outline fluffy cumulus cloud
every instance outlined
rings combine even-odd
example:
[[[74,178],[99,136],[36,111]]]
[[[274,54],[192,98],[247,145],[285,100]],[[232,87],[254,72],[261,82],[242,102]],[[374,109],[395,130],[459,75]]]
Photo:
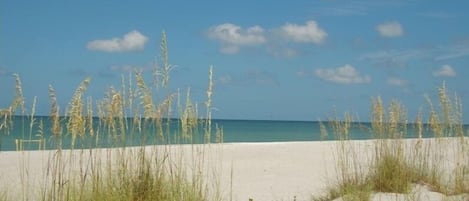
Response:
[[[379,24],[376,28],[376,29],[380,34],[381,36],[386,37],[398,37],[403,35],[404,33],[404,32],[403,28],[399,22],[386,22],[388,23]]]
[[[259,26],[255,26],[244,29],[237,25],[229,23],[225,23],[209,28],[208,33],[208,37],[213,40],[218,41],[222,43],[221,52],[228,54],[234,54],[239,52],[240,47],[245,46],[249,46],[261,44],[267,42],[265,37],[263,28]]]
[[[287,24],[281,27],[280,29],[283,36],[287,39],[295,42],[304,43],[312,43],[319,44],[323,42],[326,38],[327,34],[324,30],[320,28],[316,22],[311,20],[312,21],[307,21],[306,24],[302,25],[292,24]]]
[[[456,71],[449,65],[443,65],[442,67],[433,72],[433,76],[438,77],[452,77],[456,76]]]
[[[273,28],[267,31],[258,25],[246,28],[230,23],[225,23],[210,27],[207,32],[207,37],[221,44],[220,51],[226,54],[235,54],[239,52],[242,47],[253,46],[269,43],[268,53],[278,57],[290,58],[295,56],[299,53],[295,50],[289,47],[287,50],[278,51],[277,46],[285,43],[275,43],[275,41],[291,41],[297,43],[309,43],[318,44],[322,43],[326,40],[327,34],[323,29],[319,27],[316,21],[311,20],[303,24],[294,24],[288,23],[280,27]]]
[[[371,80],[370,76],[366,75],[362,75],[352,66],[348,64],[345,65],[341,67],[335,68],[316,69],[314,73],[316,77],[317,77],[323,80],[340,84],[356,84],[367,83],[371,82]]]
[[[148,41],[148,38],[139,32],[134,30],[124,35],[122,38],[116,38],[100,40],[95,40],[88,42],[87,47],[90,50],[108,52],[123,52],[136,51],[143,50],[145,45]]]

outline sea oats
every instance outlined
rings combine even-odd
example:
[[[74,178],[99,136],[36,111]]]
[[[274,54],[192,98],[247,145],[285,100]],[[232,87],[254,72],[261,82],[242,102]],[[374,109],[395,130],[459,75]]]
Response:
[[[82,97],[88,86],[91,80],[91,78],[85,78],[87,79],[83,80],[75,91],[70,103],[69,102],[68,115],[67,131],[72,137],[72,148],[74,147],[76,138],[78,136],[82,137],[85,133],[85,120],[83,116],[83,104]]]

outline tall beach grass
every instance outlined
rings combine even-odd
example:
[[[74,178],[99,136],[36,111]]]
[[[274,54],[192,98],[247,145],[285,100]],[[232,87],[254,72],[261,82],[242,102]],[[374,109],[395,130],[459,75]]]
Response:
[[[85,78],[77,87],[68,105],[64,110],[59,107],[57,94],[53,86],[49,85],[50,115],[51,128],[45,128],[35,121],[36,98],[30,110],[31,125],[26,125],[22,122],[13,122],[12,117],[16,115],[26,115],[26,108],[23,96],[20,76],[15,74],[16,92],[10,107],[0,110],[0,133],[8,135],[12,126],[30,126],[28,136],[22,135],[23,139],[32,139],[34,128],[40,128],[36,132],[49,143],[54,145],[55,149],[41,151],[45,161],[39,175],[29,175],[40,172],[30,170],[31,157],[29,151],[20,151],[21,162],[20,169],[20,190],[0,191],[0,200],[137,200],[141,201],[150,200],[221,200],[221,194],[217,188],[217,177],[216,168],[209,164],[207,151],[213,135],[223,135],[220,129],[212,130],[211,117],[213,86],[213,68],[209,67],[207,95],[205,102],[206,116],[199,115],[197,104],[191,100],[190,89],[186,90],[185,97],[179,90],[172,92],[169,86],[171,66],[168,59],[166,35],[164,31],[161,40],[161,56],[162,64],[155,64],[152,84],[147,83],[142,72],[137,70],[128,76],[122,76],[122,84],[119,88],[111,87],[106,91],[103,100],[94,100],[85,93],[92,84],[91,78]],[[130,147],[128,140],[139,140],[142,146]],[[102,139],[113,146],[109,148],[100,148]],[[64,145],[64,137],[71,138],[70,148]],[[180,125],[176,131],[169,130],[174,122]],[[208,144],[203,146],[193,146],[195,142]],[[159,144],[155,146],[143,146],[150,144]],[[212,175],[208,181],[206,175]],[[180,119],[172,119],[176,115]],[[183,98],[186,103],[180,103]],[[219,136],[215,139],[223,139]],[[39,178],[37,181],[31,178]]]
[[[322,124],[321,128],[322,135],[334,134],[340,141],[335,153],[336,157],[338,177],[332,181],[323,196],[314,196],[311,200],[333,200],[340,197],[344,200],[370,200],[373,193],[382,192],[406,194],[409,200],[413,200],[414,193],[413,189],[417,186],[422,186],[430,190],[447,195],[469,194],[469,138],[467,133],[464,129],[462,114],[462,102],[457,95],[449,95],[445,83],[437,89],[438,103],[437,107],[427,95],[425,98],[427,110],[420,109],[415,119],[409,119],[405,106],[397,100],[392,100],[387,107],[380,97],[372,98],[371,102],[370,127],[360,126],[364,131],[372,135],[373,140],[360,142],[351,142],[348,133],[351,127],[350,122],[358,120],[348,113],[342,117],[334,116],[330,118],[328,124]],[[409,137],[408,130],[409,125],[413,128],[415,134],[414,139],[403,140]],[[421,136],[423,132],[430,132],[434,136],[425,139]]]

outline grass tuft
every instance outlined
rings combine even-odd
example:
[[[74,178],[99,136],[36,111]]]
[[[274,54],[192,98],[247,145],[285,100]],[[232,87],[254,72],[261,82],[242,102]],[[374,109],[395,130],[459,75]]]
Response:
[[[345,200],[369,200],[369,195],[374,192],[384,192],[405,194],[410,193],[413,187],[418,184],[423,185],[434,191],[449,195],[455,195],[469,193],[469,150],[468,146],[469,140],[462,121],[462,106],[460,98],[456,95],[452,96],[448,95],[445,83],[438,88],[439,108],[435,108],[429,97],[425,97],[429,110],[427,115],[420,109],[413,125],[417,140],[413,141],[403,140],[409,136],[407,132],[409,123],[405,107],[396,100],[392,100],[387,108],[380,97],[372,98],[371,105],[370,126],[369,131],[374,138],[372,147],[374,151],[371,156],[364,156],[355,153],[363,148],[347,142],[350,140],[349,134],[351,118],[349,114],[345,114],[344,121],[336,117],[330,119],[328,127],[320,122],[320,132],[323,137],[331,130],[340,141],[337,150],[337,170],[339,177],[336,183],[328,188],[325,195],[318,197],[313,197],[313,200],[332,200],[341,197]],[[433,138],[423,140],[424,132],[431,133]],[[455,158],[455,164],[448,162],[447,157]],[[424,123],[424,116],[428,116],[428,122]]]
[[[377,192],[407,193],[409,193],[412,187],[412,183],[416,181],[416,176],[417,174],[413,168],[404,160],[395,156],[390,155],[386,155],[379,159],[375,167],[372,167],[373,171],[370,176],[370,182],[373,184],[372,189]]]

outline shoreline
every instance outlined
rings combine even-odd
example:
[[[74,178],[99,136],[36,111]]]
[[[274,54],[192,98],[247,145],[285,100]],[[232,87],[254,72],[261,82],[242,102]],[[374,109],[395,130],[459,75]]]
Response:
[[[338,143],[342,140],[333,140],[307,140],[301,141],[297,140],[289,141],[269,141],[271,142],[263,141],[256,141],[250,142],[246,141],[238,142],[233,142],[211,143],[198,143],[192,144],[188,143],[170,144],[165,144],[143,145],[133,145],[118,147],[102,147],[86,148],[66,149],[62,149],[62,151],[79,150],[99,150],[116,149],[129,148],[131,149],[145,147],[164,147],[171,146],[169,147],[190,146],[209,146],[214,145],[212,146],[229,145],[252,145],[275,144],[292,144],[315,143]],[[15,152],[31,152],[40,151],[38,152],[45,151],[55,151],[59,149],[27,149],[25,150],[0,150],[0,153]],[[371,138],[367,139],[350,139],[346,141],[353,142],[366,142],[375,141],[376,139]],[[417,137],[407,137],[409,138],[400,139],[398,140],[403,140],[414,141],[420,139]],[[422,140],[430,140],[436,137],[425,137],[427,138],[422,138]],[[460,138],[458,137],[441,137],[442,139],[447,138],[447,139],[456,138]]]

